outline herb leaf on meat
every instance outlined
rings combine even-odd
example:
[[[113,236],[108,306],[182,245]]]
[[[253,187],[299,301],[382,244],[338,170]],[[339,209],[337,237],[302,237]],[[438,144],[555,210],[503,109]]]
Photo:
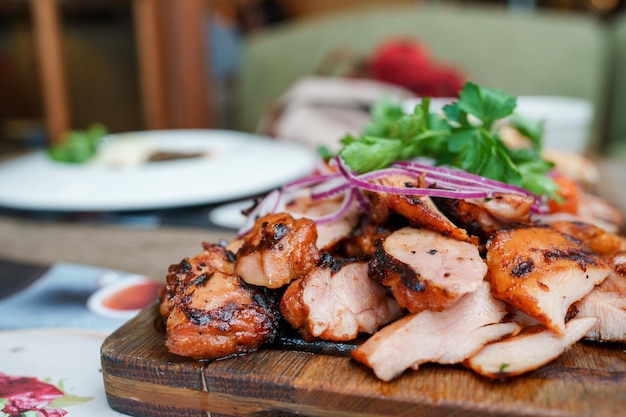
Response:
[[[370,122],[358,137],[347,135],[341,141],[343,147],[339,154],[350,168],[360,173],[367,172],[387,167],[393,163],[418,157],[428,157],[433,159],[436,165],[445,165],[462,169],[468,172],[521,187],[540,195],[554,197],[559,187],[546,175],[553,166],[541,157],[541,139],[543,128],[541,124],[525,120],[515,113],[516,98],[501,90],[482,87],[468,81],[460,92],[458,100],[445,106],[440,113],[430,112],[430,98],[424,98],[409,115],[400,106],[386,99],[379,100],[372,108]],[[500,129],[505,118],[508,124],[528,140],[530,146],[520,149],[509,149],[500,137]]]

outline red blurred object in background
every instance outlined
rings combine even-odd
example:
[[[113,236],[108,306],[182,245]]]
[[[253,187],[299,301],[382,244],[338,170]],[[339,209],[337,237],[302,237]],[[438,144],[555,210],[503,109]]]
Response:
[[[401,86],[410,90],[419,96],[440,97],[457,97],[466,79],[464,75],[455,69],[437,63],[432,60],[426,47],[417,42],[407,39],[396,39],[384,43],[374,52],[368,62],[368,73],[371,78]]]

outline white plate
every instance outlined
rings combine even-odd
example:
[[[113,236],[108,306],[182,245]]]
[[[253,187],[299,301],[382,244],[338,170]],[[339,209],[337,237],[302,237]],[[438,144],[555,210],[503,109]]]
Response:
[[[249,208],[254,204],[253,200],[248,199],[248,200],[239,201],[222,205],[212,210],[208,215],[210,222],[218,226],[231,229],[239,229],[245,223],[246,217],[242,213],[242,211]]]
[[[142,146],[148,143],[156,149],[174,151],[207,151],[208,157],[141,164],[128,164],[116,167],[102,163],[79,165],[58,163],[51,160],[41,151],[0,164],[0,206],[19,209],[63,211],[116,211],[170,208],[220,202],[263,193],[286,182],[311,173],[315,167],[317,156],[313,150],[300,144],[274,141],[268,138],[239,132],[222,130],[165,130],[126,133],[110,136],[107,141],[135,141]]]
[[[10,377],[11,381],[0,379],[0,391],[4,392],[11,387],[14,391],[18,381],[14,378],[25,378],[20,380],[24,384],[21,391],[28,393],[28,389],[48,384],[61,388],[65,395],[55,403],[45,404],[47,408],[59,408],[67,411],[67,416],[120,416],[124,415],[111,409],[107,403],[102,376],[100,360],[100,348],[106,336],[102,333],[63,329],[6,331],[0,332],[0,373]]]

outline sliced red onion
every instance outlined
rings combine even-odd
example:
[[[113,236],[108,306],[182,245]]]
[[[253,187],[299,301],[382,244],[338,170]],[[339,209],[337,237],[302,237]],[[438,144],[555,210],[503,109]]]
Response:
[[[284,209],[283,196],[279,189],[275,189],[266,195],[264,198],[260,200],[247,216],[245,221],[238,231],[238,236],[241,237],[251,230],[258,219],[268,214],[277,212]]]
[[[369,202],[362,191],[379,192],[406,195],[438,197],[455,199],[490,198],[499,193],[512,193],[533,196],[536,202],[532,209],[533,213],[541,213],[545,211],[538,196],[523,188],[459,170],[406,161],[394,163],[391,167],[362,174],[355,174],[339,156],[330,160],[322,173],[299,179],[286,184],[279,190],[275,190],[270,193],[256,205],[239,231],[240,236],[251,230],[257,219],[269,213],[274,213],[285,209],[285,202],[292,199],[298,192],[309,191],[313,201],[329,198],[344,193],[344,197],[339,208],[333,213],[314,219],[318,224],[330,223],[342,218],[355,200],[361,212],[369,211]],[[370,181],[396,175],[404,175],[423,179],[428,187],[394,187],[374,183]],[[332,172],[328,167],[338,168],[339,172]]]
[[[344,197],[340,206],[336,211],[330,214],[316,218],[311,219],[318,224],[326,224],[331,223],[340,219],[344,217],[346,213],[350,208],[355,199],[355,197],[358,192],[358,190],[354,188],[348,190],[346,190]]]
[[[491,188],[497,190],[503,190],[503,192],[513,192],[539,197],[524,188],[513,185],[466,172],[466,171],[427,165],[406,161],[395,162],[393,166],[399,166],[412,171],[423,172],[434,178],[446,179],[457,182],[460,186],[461,184],[480,186]]]
[[[318,184],[323,183],[331,179],[341,177],[341,174],[337,173],[330,174],[326,174],[314,175],[306,177],[301,178],[287,183],[283,185],[282,189],[286,192],[292,192],[303,188],[312,186]]]
[[[338,173],[336,177],[330,179],[323,183],[313,186],[311,192],[311,196],[313,200],[319,200],[329,198],[338,194],[350,188],[352,186],[347,179],[342,175]]]
[[[461,191],[431,188],[427,188],[417,187],[413,188],[403,187],[394,187],[375,184],[362,180],[360,177],[352,173],[341,159],[339,162],[339,169],[355,187],[374,192],[380,192],[407,195],[426,196],[460,199],[471,198],[487,198],[493,195],[493,191]]]

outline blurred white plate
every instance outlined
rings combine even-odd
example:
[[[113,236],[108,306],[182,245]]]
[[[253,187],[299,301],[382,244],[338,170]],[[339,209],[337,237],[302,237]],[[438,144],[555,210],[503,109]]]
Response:
[[[66,411],[69,416],[123,416],[108,406],[102,378],[100,359],[100,347],[106,337],[105,333],[53,328],[55,329],[38,329],[0,332],[0,373],[5,375],[0,381],[0,389],[3,393],[12,392],[17,400],[26,400],[49,410],[57,408]],[[60,388],[66,395],[51,404],[46,401],[33,401],[41,396],[41,390],[47,384]]]
[[[209,212],[208,216],[211,223],[217,226],[237,230],[245,223],[246,217],[242,214],[242,210],[248,209],[254,204],[253,200],[249,199],[247,200],[239,201],[222,205]]]
[[[41,151],[0,164],[0,206],[19,209],[65,211],[116,211],[170,208],[220,202],[260,194],[313,171],[317,157],[314,150],[299,144],[272,140],[268,138],[240,132],[221,130],[163,130],[125,133],[109,136],[106,143],[124,140],[127,155],[136,153],[117,165],[99,160],[92,164],[78,165],[53,162]],[[156,149],[177,152],[207,152],[208,156],[204,157],[148,163],[133,163],[140,149],[148,144]]]

